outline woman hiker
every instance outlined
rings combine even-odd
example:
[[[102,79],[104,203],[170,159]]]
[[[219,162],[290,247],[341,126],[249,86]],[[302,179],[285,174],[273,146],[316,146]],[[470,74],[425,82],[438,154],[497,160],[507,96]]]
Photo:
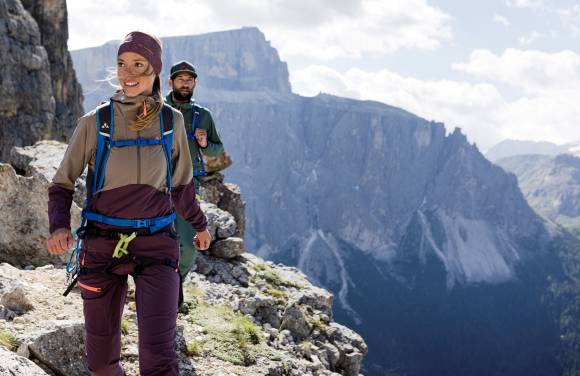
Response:
[[[127,275],[134,277],[139,336],[139,359],[140,375],[179,375],[175,343],[179,280],[178,264],[179,244],[172,226],[176,212],[190,223],[198,234],[192,240],[198,249],[207,250],[212,238],[206,229],[207,221],[195,198],[195,188],[192,182],[192,166],[182,114],[164,104],[160,89],[162,44],[156,37],[140,32],[130,32],[118,48],[117,77],[121,87],[109,101],[80,118],[65,155],[49,189],[48,211],[51,236],[47,243],[50,254],[61,254],[74,246],[70,226],[70,209],[76,180],[88,164],[87,199],[83,213],[83,225],[77,233],[83,240],[79,256],[79,284],[84,307],[87,364],[92,376],[119,376],[125,374],[120,364],[121,320],[127,289]]]

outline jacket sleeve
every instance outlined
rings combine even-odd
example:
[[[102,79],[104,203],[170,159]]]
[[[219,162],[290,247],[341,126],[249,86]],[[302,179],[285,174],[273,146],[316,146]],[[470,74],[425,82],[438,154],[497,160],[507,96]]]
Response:
[[[195,196],[195,186],[193,182],[193,170],[191,157],[189,151],[188,143],[182,114],[178,111],[174,110],[174,140],[172,160],[173,164],[173,173],[172,178],[173,186],[171,194],[172,199],[176,212],[188,222],[196,231],[200,232],[206,229],[207,225],[207,220],[198,203]]]
[[[219,155],[223,150],[223,145],[218,132],[216,128],[211,114],[208,110],[204,112],[202,128],[207,131],[207,145],[205,148],[201,148],[203,154],[207,156],[214,157]]]
[[[79,119],[64,156],[48,190],[48,206],[49,228],[51,234],[57,229],[64,228],[70,229],[70,210],[73,198],[75,183],[77,179],[82,173],[94,154],[96,146],[96,131],[90,127],[91,121],[91,115],[87,114]]]

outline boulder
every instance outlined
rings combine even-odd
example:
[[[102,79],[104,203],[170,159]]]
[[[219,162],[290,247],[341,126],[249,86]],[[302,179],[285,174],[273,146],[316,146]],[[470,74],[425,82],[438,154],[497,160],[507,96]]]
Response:
[[[21,175],[30,176],[37,174],[43,176],[46,180],[50,182],[59,167],[67,148],[67,144],[63,142],[48,140],[44,140],[38,142],[33,145],[24,147],[15,147],[11,149],[9,162]],[[81,208],[84,204],[86,193],[86,170],[76,182],[75,187],[74,202]]]
[[[46,241],[49,235],[49,225],[47,213],[47,191],[49,183],[45,176],[39,173],[34,173],[30,176],[19,176],[11,165],[0,163],[0,207],[2,211],[0,218],[0,261],[23,267],[28,265],[63,264],[66,260],[66,254],[59,256],[50,255],[46,248]],[[73,228],[79,225],[80,217],[80,209],[74,202],[71,209],[71,216]]]
[[[0,348],[0,375],[11,375],[34,376],[47,376],[48,374],[37,365],[25,357],[18,355],[1,347]]]
[[[282,317],[282,321],[280,329],[284,330],[285,329],[289,330],[297,341],[300,341],[309,336],[312,331],[312,325],[308,322],[306,314],[301,306],[297,303],[293,303],[288,306],[285,310]]]
[[[32,337],[25,341],[17,351],[24,355],[32,356],[48,368],[63,375],[84,375],[89,373],[84,361],[85,346],[84,335],[84,322],[81,320],[57,321],[35,332]]]
[[[252,273],[246,264],[241,260],[229,260],[212,256],[206,253],[199,252],[196,258],[193,270],[197,273],[204,275],[207,279],[217,283],[222,283],[234,285],[248,286],[249,281],[249,277]]]
[[[210,253],[212,256],[227,259],[231,259],[239,256],[245,252],[244,242],[241,238],[231,237],[230,238],[219,240],[213,243],[210,249]]]
[[[213,173],[201,178],[201,196],[202,200],[215,204],[219,208],[231,214],[234,218],[237,225],[234,236],[242,238],[244,237],[245,225],[245,202],[242,200],[240,190],[237,185],[229,183],[224,183],[224,176],[220,173]]]
[[[0,301],[5,310],[9,310],[13,312],[18,315],[21,315],[35,308],[28,298],[25,290],[23,286],[16,284],[2,294]]]
[[[208,230],[214,239],[223,239],[234,235],[236,228],[236,222],[234,218],[230,213],[218,208],[215,204],[202,201],[200,205],[208,220]]]

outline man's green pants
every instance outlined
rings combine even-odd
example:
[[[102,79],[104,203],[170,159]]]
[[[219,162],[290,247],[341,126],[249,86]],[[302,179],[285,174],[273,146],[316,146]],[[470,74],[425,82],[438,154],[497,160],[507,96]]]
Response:
[[[181,217],[178,214],[175,222],[174,222],[176,230],[180,239],[180,248],[179,271],[183,281],[190,271],[195,259],[197,251],[193,244],[193,238],[196,234],[196,230],[187,222]],[[199,203],[200,199],[200,182],[198,178],[194,176],[193,180],[195,185],[196,194],[196,198]]]

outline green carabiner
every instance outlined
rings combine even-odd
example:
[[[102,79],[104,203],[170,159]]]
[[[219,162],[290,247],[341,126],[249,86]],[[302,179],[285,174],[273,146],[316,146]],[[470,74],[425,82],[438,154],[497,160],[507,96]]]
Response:
[[[120,258],[128,254],[128,250],[127,250],[129,243],[137,237],[137,233],[133,231],[133,233],[129,235],[125,234],[120,234],[120,239],[116,246],[112,257],[115,258]]]

